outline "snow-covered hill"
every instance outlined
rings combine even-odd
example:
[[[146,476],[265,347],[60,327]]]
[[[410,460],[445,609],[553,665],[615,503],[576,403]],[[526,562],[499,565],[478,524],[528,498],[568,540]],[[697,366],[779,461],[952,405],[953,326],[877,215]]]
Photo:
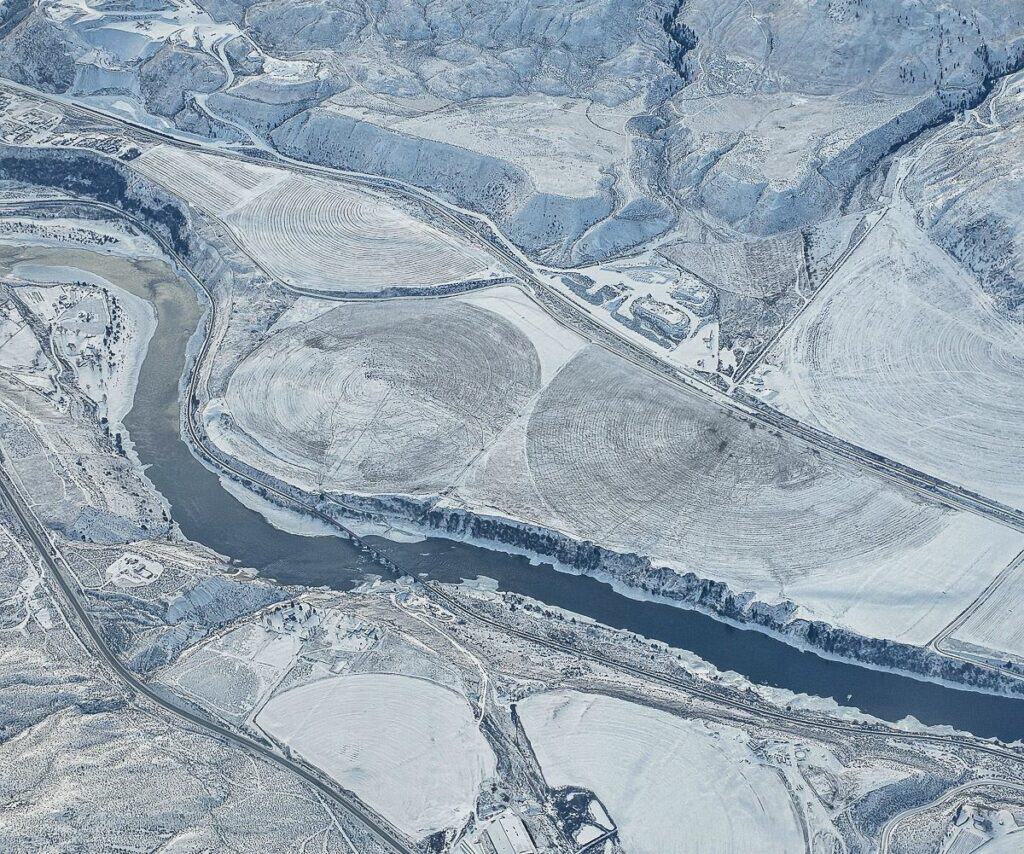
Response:
[[[510,238],[539,260],[566,266],[605,260],[673,231],[686,241],[717,244],[806,228],[862,200],[853,191],[889,153],[927,128],[980,101],[1002,75],[1024,62],[1021,10],[998,0],[960,7],[902,0],[847,0],[721,4],[707,0],[576,0],[572,3],[441,0],[423,4],[378,0],[367,4],[210,0],[117,4],[41,0],[34,5],[10,4],[4,14],[0,74],[49,91],[70,93],[149,120],[239,142],[251,133],[295,157],[401,179],[491,216]]]

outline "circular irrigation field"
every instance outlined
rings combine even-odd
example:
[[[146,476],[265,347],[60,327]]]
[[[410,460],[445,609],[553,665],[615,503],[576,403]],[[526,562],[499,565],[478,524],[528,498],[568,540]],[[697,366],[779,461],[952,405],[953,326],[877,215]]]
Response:
[[[305,472],[306,485],[319,490],[365,490],[409,493],[441,490],[451,485],[469,462],[523,409],[540,386],[540,363],[534,346],[520,331],[492,312],[455,300],[403,300],[343,305],[315,319],[278,332],[245,359],[230,380],[226,399],[238,427],[261,448],[263,459],[250,461],[273,472],[277,459]]]
[[[827,431],[944,479],[1016,507],[1024,507],[1024,366],[1024,331],[985,306],[986,300],[962,274],[951,274],[927,255],[914,255],[915,244],[905,248],[895,234],[888,255],[879,250],[850,280],[824,296],[790,333],[778,360],[800,368],[787,370],[789,410],[798,417],[805,410]]]
[[[476,725],[471,707],[464,696],[425,679],[393,674],[361,673],[331,677],[293,688],[273,697],[257,715],[258,725],[350,790],[412,837],[421,837],[465,822],[473,808],[481,783],[495,774],[495,756]]]
[[[248,250],[274,275],[291,284],[312,289],[360,292],[392,287],[442,284],[478,275],[487,268],[486,258],[470,247],[460,245],[442,233],[371,196],[307,178],[295,178],[264,192],[228,218]]]
[[[781,778],[757,760],[743,731],[709,725],[614,697],[564,690],[528,696],[517,707],[524,728],[550,787],[583,786],[597,794],[616,822],[623,845],[634,854],[754,852],[773,854],[804,850],[800,823]]]
[[[942,528],[944,514],[870,477],[825,463],[805,449],[739,418],[734,418],[638,372],[618,358],[591,347],[568,364],[541,395],[527,430],[527,455],[533,480],[552,513],[569,524],[578,535],[730,578],[756,581],[771,577],[784,583],[831,571],[835,565],[877,561],[888,552],[929,542]]]

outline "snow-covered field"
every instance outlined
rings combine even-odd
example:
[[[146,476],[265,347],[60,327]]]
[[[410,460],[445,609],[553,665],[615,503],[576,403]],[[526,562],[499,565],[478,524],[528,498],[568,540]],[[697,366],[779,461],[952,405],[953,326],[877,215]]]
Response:
[[[194,648],[161,675],[161,681],[228,718],[237,721],[245,720],[257,704],[270,693],[291,666],[301,647],[301,641],[295,633],[275,632],[261,625],[243,625],[205,645]]]
[[[679,266],[699,276],[700,280],[728,294],[757,299],[767,298],[796,288],[803,274],[801,234],[790,232],[776,237],[716,245],[683,242],[671,243],[659,248],[658,252]]]
[[[520,290],[503,287],[452,298],[346,305],[319,312],[305,302],[280,320],[265,343],[244,359],[231,378],[226,395],[209,405],[205,419],[212,438],[234,455],[310,491],[443,495],[450,504],[529,522],[729,584],[734,592],[752,591],[764,602],[794,601],[803,614],[868,635],[924,644],[976,597],[1024,544],[1019,534],[982,519],[922,502],[918,497],[851,467],[814,455],[785,437],[733,418],[563,330]]]
[[[631,138],[625,128],[626,122],[642,109],[639,103],[609,107],[581,99],[538,95],[479,99],[466,104],[457,103],[408,115],[394,108],[393,99],[381,99],[372,104],[345,106],[335,101],[330,105],[335,111],[403,133],[465,148],[512,163],[527,173],[538,191],[573,198],[593,196],[604,175],[613,169],[620,171],[627,181]]]
[[[437,285],[486,274],[490,263],[480,252],[419,221],[380,198],[327,181],[213,155],[188,152],[165,144],[149,149],[131,165],[175,193],[225,221],[248,253],[271,274],[293,286],[322,291],[371,292],[392,287]]]
[[[6,374],[29,387],[52,389],[56,374],[54,366],[47,358],[24,316],[11,302],[0,307],[0,368]]]
[[[423,679],[387,674],[361,674],[330,678],[292,689],[273,698],[259,713],[255,722],[266,732],[321,769],[414,838],[463,822],[472,811],[480,784],[495,773],[495,757],[477,728],[470,706],[464,697]]]
[[[161,144],[149,149],[131,163],[132,168],[166,187],[180,197],[216,216],[223,217],[250,201],[263,192],[288,178],[289,173],[285,170],[251,164],[236,159],[188,150],[165,144]]]
[[[895,210],[888,214],[772,350],[750,384],[767,402],[798,418],[852,442],[1013,506],[1024,507],[1024,480],[1018,475],[1024,464],[1024,330],[998,313],[975,279],[930,241],[910,218]]]
[[[520,289],[512,286],[503,286],[471,292],[457,298],[461,302],[487,310],[514,326],[527,337],[535,349],[540,361],[542,383],[547,384],[565,364],[584,347],[584,340],[554,320]]]
[[[1024,544],[1019,534],[970,515],[927,505],[914,496],[852,468],[814,456],[786,438],[727,417],[700,400],[661,383],[595,347],[578,354],[539,395],[523,431],[506,430],[455,493],[482,511],[512,515],[626,552],[642,553],[676,568],[727,582],[734,591],[754,591],[763,601],[793,600],[811,616],[867,634],[923,644],[970,602]]]
[[[1014,854],[1024,849],[1024,830],[1018,830],[991,839],[976,850],[981,854]]]
[[[283,462],[304,487],[316,489],[363,489],[406,492],[440,490],[451,484],[468,464],[518,414],[541,385],[541,360],[529,340],[517,327],[491,311],[460,299],[417,299],[394,302],[345,304],[305,322],[280,330],[243,361],[231,379],[225,400],[237,427],[252,442],[253,463],[276,469]]]
[[[996,659],[1003,653],[1008,653],[1024,661],[1024,561],[1018,561],[1006,574],[983,601],[951,635],[951,640],[960,641],[991,652]]]
[[[727,854],[756,851],[760,854],[784,854],[805,849],[799,818],[778,773],[760,763],[748,745],[749,736],[734,728],[716,727],[615,698],[568,691],[559,691],[530,696],[516,707],[548,784],[555,787],[575,785],[591,789],[601,800],[617,824],[624,849],[635,854]]]

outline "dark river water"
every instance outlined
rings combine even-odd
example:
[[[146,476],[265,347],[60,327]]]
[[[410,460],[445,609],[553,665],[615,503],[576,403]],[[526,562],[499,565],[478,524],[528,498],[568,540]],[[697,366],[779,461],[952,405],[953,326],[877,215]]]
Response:
[[[736,671],[754,682],[833,699],[891,722],[912,715],[926,724],[947,724],[979,735],[1009,741],[1024,739],[1024,701],[962,690],[824,658],[804,652],[761,632],[735,628],[695,611],[626,598],[595,579],[559,572],[549,565],[533,565],[525,558],[434,537],[420,543],[397,543],[378,538],[368,538],[406,572],[448,582],[485,576],[497,581],[500,589],[514,591],[584,615],[611,626],[626,629],[692,652],[721,669]],[[279,582],[349,589],[380,569],[344,540],[330,536],[302,536],[280,531],[225,491],[218,478],[197,461],[179,437],[178,383],[183,366],[186,343],[201,317],[194,295],[182,282],[174,279],[155,293],[138,293],[155,303],[160,321],[144,363],[133,409],[125,423],[153,483],[170,502],[173,515],[185,535]],[[138,285],[121,281],[122,286],[138,292]]]

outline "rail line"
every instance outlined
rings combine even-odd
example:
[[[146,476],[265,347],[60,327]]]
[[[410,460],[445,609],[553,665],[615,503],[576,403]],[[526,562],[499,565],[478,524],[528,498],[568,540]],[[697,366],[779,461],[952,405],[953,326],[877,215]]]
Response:
[[[102,659],[129,689],[142,695],[177,717],[274,763],[298,776],[361,823],[387,850],[401,854],[415,854],[419,849],[410,845],[396,829],[352,795],[321,778],[317,773],[241,734],[170,702],[139,679],[122,664],[95,628],[70,583],[57,565],[58,558],[70,572],[68,562],[42,531],[44,527],[36,520],[38,531],[32,523],[33,515],[22,501],[17,489],[0,464],[0,493],[17,516],[52,574],[66,601]],[[66,207],[70,204],[99,208],[130,222],[157,242],[168,256],[206,296],[210,305],[209,329],[214,329],[216,324],[216,300],[204,283],[164,240],[145,223],[115,206],[88,199],[47,199],[33,202],[36,207]],[[186,423],[194,446],[216,467],[227,469],[246,482],[274,492],[287,501],[288,496],[263,484],[257,484],[245,474],[227,465],[210,453],[195,427],[192,410],[186,405]],[[205,334],[202,348],[193,363],[187,400],[193,400],[200,366],[209,350],[211,336]],[[0,203],[0,209],[24,208],[25,202]],[[355,536],[346,530],[349,537],[359,544]],[[324,514],[316,514],[330,522]]]
[[[482,614],[460,602],[441,588],[437,582],[427,581],[422,584],[447,606],[461,614],[506,633],[559,652],[595,662],[646,681],[657,683],[681,692],[760,718],[771,720],[781,724],[798,725],[806,729],[817,729],[848,734],[867,735],[896,740],[933,743],[948,746],[952,744],[968,749],[976,750],[1016,762],[1024,766],[1024,752],[962,737],[907,732],[880,726],[805,719],[727,696],[686,680],[680,680],[611,658],[584,651],[541,635],[516,628]]]
[[[883,727],[822,721],[809,722],[798,717],[733,698],[689,682],[675,679],[632,665],[583,651],[537,634],[526,632],[485,616],[459,602],[436,583],[415,581],[416,584],[462,614],[507,633],[554,650],[589,660],[733,709],[780,722],[849,734],[872,735],[906,741],[919,741],[946,745],[953,744],[1024,764],[1024,752],[962,737],[912,733]],[[223,460],[207,446],[204,435],[195,425],[195,414],[189,403],[196,398],[201,368],[212,343],[211,335],[207,334],[199,351],[191,363],[186,388],[186,416],[184,420],[192,446],[214,467],[228,472],[243,483],[272,493],[281,501],[330,525],[381,566],[397,576],[403,574],[400,567],[348,529],[335,518],[285,492],[252,477]],[[143,223],[114,206],[82,199],[79,204],[100,207],[128,220],[151,236],[208,298],[212,310],[206,327],[211,330],[216,327],[216,302],[208,288],[162,238]]]
[[[804,719],[723,695],[695,684],[581,650],[540,635],[523,631],[487,617],[464,605],[446,593],[435,582],[415,582],[450,607],[469,617],[506,633],[545,647],[597,663],[749,715],[771,720],[788,727],[814,728],[854,735],[868,735],[902,741],[954,745],[1024,764],[1024,752],[962,737],[914,733],[876,726]],[[294,772],[358,818],[393,851],[413,852],[397,834],[380,833],[363,806],[319,779],[315,774],[249,739],[169,703],[134,677],[106,647],[102,645],[103,656],[118,674],[126,674],[130,687],[182,718],[212,733],[253,751]],[[212,335],[206,334],[198,355],[192,361],[187,380],[185,425],[192,445],[214,467],[228,472],[243,482],[275,494],[288,505],[294,506],[342,531],[355,545],[386,567],[397,573],[399,568],[343,526],[339,521],[230,465],[207,448],[202,431],[197,430],[190,404],[196,397],[202,366],[211,347]],[[216,300],[204,283],[164,240],[147,225],[116,206],[87,199],[73,199],[74,204],[101,208],[129,221],[153,238],[209,301],[211,315],[206,323],[211,332],[216,326]],[[71,590],[38,534],[32,531],[33,540],[63,590]],[[3,491],[28,530],[33,530],[21,515],[20,506],[4,486]],[[70,600],[80,620],[85,613],[71,592]],[[73,200],[40,200],[42,204],[66,205]],[[692,389],[688,378],[685,386]]]
[[[238,747],[253,755],[271,762],[315,788],[321,795],[355,818],[389,851],[399,854],[415,854],[417,849],[409,845],[401,835],[354,797],[321,779],[318,774],[252,739],[178,705],[170,701],[131,672],[110,648],[92,622],[76,591],[59,564],[70,573],[70,566],[60,551],[44,532],[44,528],[22,499],[20,491],[0,465],[0,495],[18,519],[50,573],[59,590],[57,600],[69,621],[78,624],[85,632],[94,651],[121,683],[133,693],[141,696],[178,719],[209,735]]]
[[[357,548],[390,572],[401,575],[401,569],[334,518],[303,502],[293,495],[255,478],[226,459],[207,443],[205,433],[197,425],[198,414],[191,406],[197,399],[202,368],[212,345],[211,334],[203,336],[202,346],[190,366],[186,389],[184,422],[190,443],[197,453],[213,468],[229,474],[242,483],[274,495],[287,506],[294,506],[334,527]],[[61,208],[70,204],[101,209],[114,216],[127,220],[155,240],[166,254],[187,277],[195,289],[206,296],[211,314],[206,322],[209,330],[216,329],[216,299],[205,284],[167,242],[146,223],[113,205],[88,199],[68,198],[55,199],[51,198],[32,202],[37,207]],[[0,203],[0,210],[24,208],[25,201]],[[340,508],[356,513],[360,511],[338,501]],[[660,678],[651,673],[642,678]],[[537,642],[543,642],[538,636],[533,638]],[[863,727],[857,727],[856,731],[863,731]],[[709,698],[718,695],[706,694]],[[567,646],[563,651],[571,651]]]
[[[263,166],[274,165],[297,172],[327,178],[372,191],[395,193],[431,212],[460,235],[508,266],[556,316],[557,320],[587,339],[689,394],[695,394],[719,408],[784,433],[820,451],[846,461],[939,504],[994,520],[1024,533],[1024,512],[809,426],[762,403],[737,397],[687,374],[620,335],[592,317],[558,289],[538,276],[527,258],[508,243],[486,217],[458,209],[405,182],[296,160],[267,146],[260,149],[267,157],[259,157],[203,144],[171,133],[153,129],[125,119],[0,77],[0,88],[59,105],[64,109],[121,128],[142,138]]]
[[[578,659],[591,661],[618,671],[738,713],[744,718],[771,721],[787,732],[821,731],[915,743],[930,743],[948,747],[953,745],[1024,765],[1024,752],[962,737],[905,732],[887,727],[807,719],[708,689],[693,681],[678,679],[569,645],[536,633],[525,631],[479,613],[450,595],[434,582],[413,582],[439,604],[474,621],[490,626],[501,632]],[[389,852],[415,852],[395,830],[355,798],[338,789],[312,771],[244,736],[180,707],[164,698],[128,671],[104,643],[56,561],[64,559],[44,535],[39,533],[4,472],[0,469],[0,490],[25,528],[65,598],[103,660],[126,686],[181,720],[209,734],[274,763],[316,788],[323,796],[360,822]],[[289,505],[296,506],[345,533],[356,546],[369,553],[376,561],[397,574],[400,569],[333,518],[283,492],[256,481],[244,472],[227,465],[206,447],[204,433],[196,428],[191,402],[195,400],[203,366],[212,344],[212,332],[216,327],[216,301],[206,285],[163,239],[145,224],[116,207],[91,200],[47,200],[46,205],[75,204],[98,207],[127,220],[151,236],[209,300],[210,310],[202,346],[188,368],[185,424],[193,447],[213,466],[229,470],[241,481],[272,492]]]

